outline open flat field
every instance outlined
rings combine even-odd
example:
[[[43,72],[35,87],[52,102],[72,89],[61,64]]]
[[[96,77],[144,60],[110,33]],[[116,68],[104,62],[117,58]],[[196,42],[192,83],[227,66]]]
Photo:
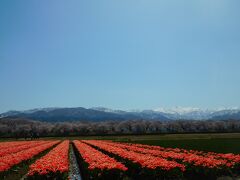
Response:
[[[210,151],[222,153],[236,153],[240,154],[240,133],[205,133],[203,134],[172,134],[150,135],[132,135],[110,136],[92,136],[70,137],[56,138],[59,139],[89,139],[110,140],[122,142],[138,143],[152,145],[156,145],[166,147],[192,149],[197,150]],[[57,139],[55,138],[46,138],[49,139]]]
[[[161,135],[149,136],[129,137],[129,138],[132,142],[133,143],[139,143],[153,145],[157,145],[165,147],[171,147],[175,148],[175,147],[187,149],[201,150],[206,151],[210,151],[222,153],[240,153],[240,133],[225,133],[221,134],[181,134]],[[127,139],[122,138],[124,139],[119,139],[119,141],[127,141]]]
[[[177,134],[155,135],[135,135],[113,136],[98,136],[76,137],[52,137],[31,141],[7,139],[1,139],[0,146],[0,179],[14,180],[21,179],[93,179],[123,179],[128,180],[143,179],[184,179],[216,179],[224,177],[238,178],[240,173],[240,137],[240,133],[224,133],[220,134]]]

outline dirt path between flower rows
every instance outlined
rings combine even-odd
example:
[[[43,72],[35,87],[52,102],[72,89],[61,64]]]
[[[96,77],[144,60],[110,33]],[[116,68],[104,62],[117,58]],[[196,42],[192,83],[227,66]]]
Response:
[[[70,166],[69,169],[69,179],[72,180],[82,180],[79,167],[77,161],[75,153],[73,149],[73,146],[71,142],[70,146],[69,161]]]

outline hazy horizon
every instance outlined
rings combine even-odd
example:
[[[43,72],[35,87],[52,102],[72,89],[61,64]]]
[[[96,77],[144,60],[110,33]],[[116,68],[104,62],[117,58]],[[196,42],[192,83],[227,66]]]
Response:
[[[65,1],[61,0],[45,1],[12,1],[2,0],[0,4],[0,80],[1,84],[0,93],[0,113],[10,110],[23,110],[48,107],[103,107],[126,110],[133,109],[147,109],[179,107],[195,107],[205,109],[212,109],[224,107],[240,107],[240,70],[240,15],[239,11],[240,1],[215,0],[211,1],[159,1],[155,0],[145,1],[112,1],[108,0],[98,1]]]

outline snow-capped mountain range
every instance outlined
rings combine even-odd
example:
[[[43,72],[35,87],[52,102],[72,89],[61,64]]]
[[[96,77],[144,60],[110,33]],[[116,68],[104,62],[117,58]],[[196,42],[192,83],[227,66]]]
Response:
[[[206,120],[226,120],[231,119],[236,120],[240,120],[240,108],[226,108],[208,109],[204,109],[188,107],[161,108],[157,108],[152,110],[128,110],[130,111],[117,110],[101,107],[87,108],[77,107],[75,108],[41,108],[22,111],[9,111],[5,113],[0,114],[0,118],[7,117],[19,117],[28,118],[36,120],[51,121],[62,121],[81,120],[92,121],[115,120],[134,120],[138,119],[153,120]]]
[[[230,115],[228,116],[234,115],[240,113],[240,108],[236,107],[228,108],[220,107],[222,108],[210,109],[204,109],[192,107],[174,107],[172,108],[158,108],[151,110],[134,110],[126,111],[124,112],[133,113],[146,113],[150,115],[151,114],[158,114],[158,113],[168,118],[169,119],[178,120],[176,119],[196,120],[205,120],[212,119],[217,116],[221,116]],[[107,108],[95,108],[93,109],[100,110],[106,112],[121,113],[125,111],[116,110],[114,110]]]
[[[165,116],[171,119],[185,119],[190,120],[188,119],[201,120],[205,120],[214,118],[216,116],[228,115],[232,115],[240,112],[240,109],[236,107],[232,108],[224,108],[208,109],[204,109],[188,107],[175,107],[173,108],[158,108],[153,111],[155,111],[166,114],[165,115]]]

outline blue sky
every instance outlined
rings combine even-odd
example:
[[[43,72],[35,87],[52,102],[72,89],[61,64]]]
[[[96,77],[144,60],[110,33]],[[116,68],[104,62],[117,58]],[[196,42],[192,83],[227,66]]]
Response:
[[[199,1],[185,0],[123,0],[119,1],[107,0],[89,0],[85,1],[79,0],[66,1],[62,0],[41,1],[23,0],[1,0],[0,6],[0,113],[12,109],[21,110],[42,107],[72,107],[79,106],[88,107],[103,106],[111,108],[128,109],[148,109],[162,107],[187,106],[205,108],[232,107],[239,106],[240,94],[240,0],[203,0]]]

